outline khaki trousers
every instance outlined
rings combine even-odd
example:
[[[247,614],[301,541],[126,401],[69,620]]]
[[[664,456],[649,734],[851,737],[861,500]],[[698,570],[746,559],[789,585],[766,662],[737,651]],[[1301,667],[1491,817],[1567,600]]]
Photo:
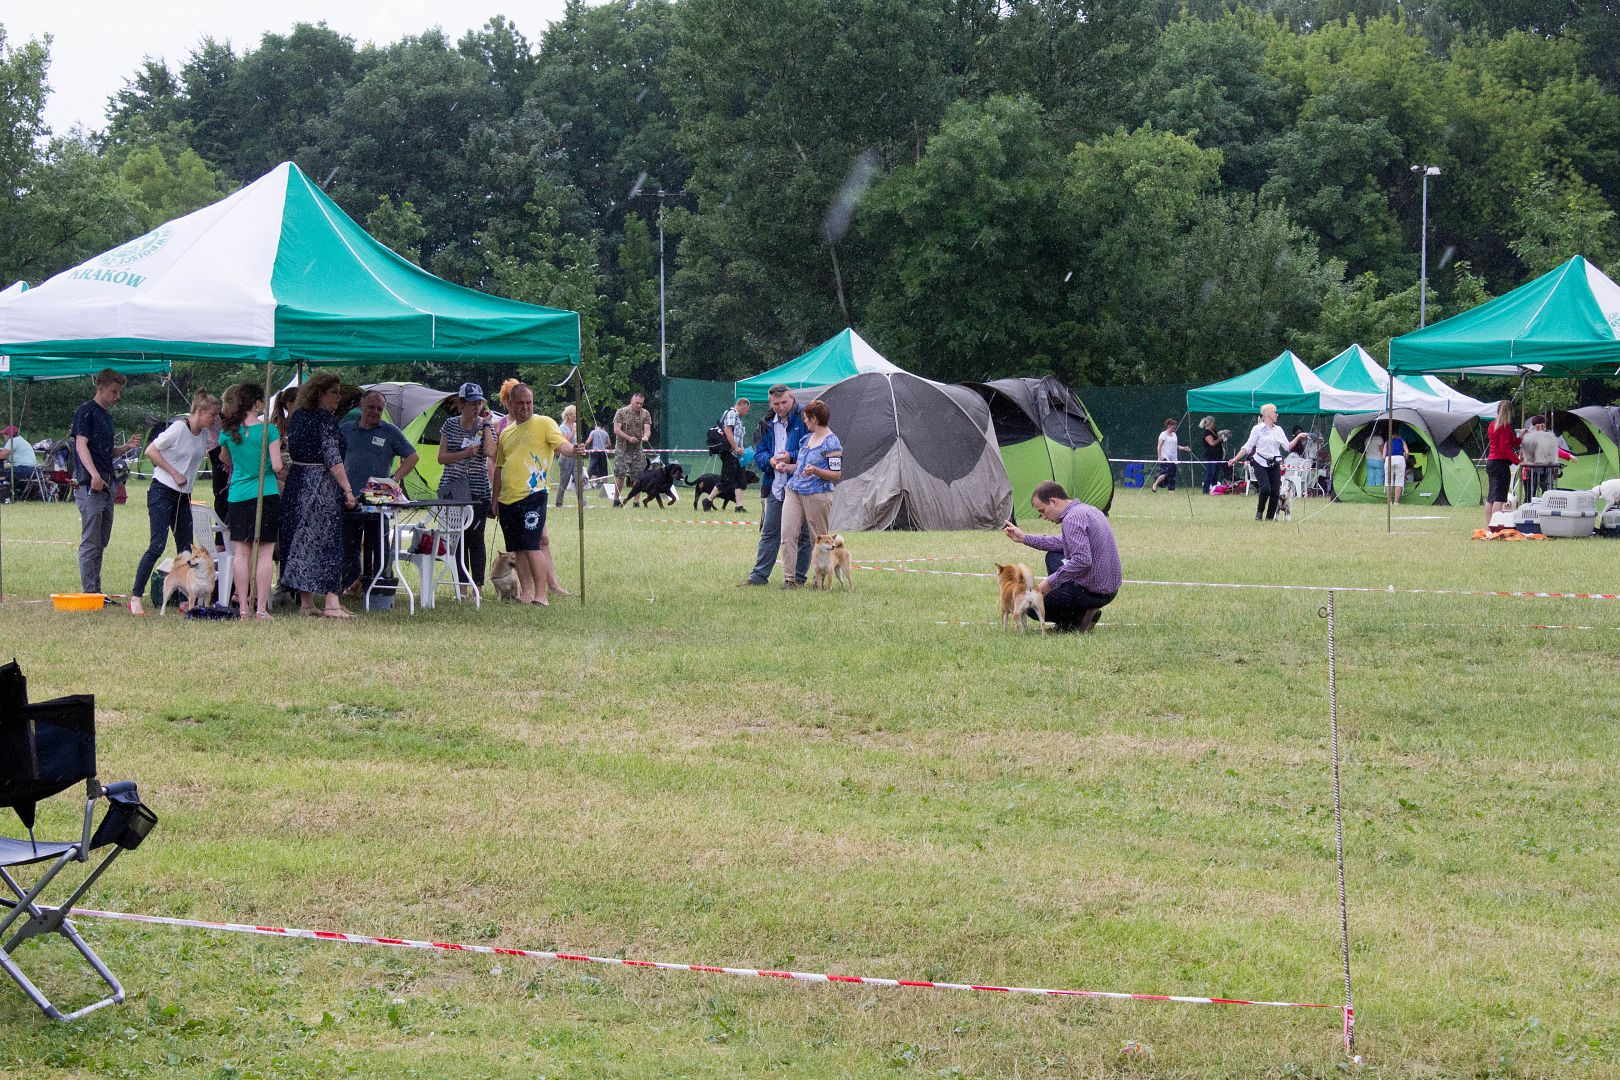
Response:
[[[833,498],[833,493],[803,494],[788,489],[784,494],[781,524],[781,558],[785,580],[803,584],[806,580],[802,576],[794,577],[794,568],[799,565],[799,539],[801,527],[808,525],[809,538],[812,545],[816,536],[827,532]]]

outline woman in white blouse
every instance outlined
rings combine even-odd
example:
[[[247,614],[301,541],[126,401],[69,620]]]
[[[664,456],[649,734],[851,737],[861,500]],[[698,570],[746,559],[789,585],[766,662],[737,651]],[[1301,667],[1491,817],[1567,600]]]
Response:
[[[1277,423],[1277,410],[1274,404],[1266,403],[1260,409],[1260,422],[1254,425],[1242,447],[1229,463],[1233,467],[1246,456],[1253,458],[1258,497],[1255,519],[1275,520],[1281,487],[1281,464],[1287,454],[1303,445],[1307,437],[1306,432],[1290,438]]]

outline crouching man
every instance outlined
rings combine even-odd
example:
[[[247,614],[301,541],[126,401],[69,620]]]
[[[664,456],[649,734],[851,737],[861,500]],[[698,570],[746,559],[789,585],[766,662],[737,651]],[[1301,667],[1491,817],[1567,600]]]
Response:
[[[1060,536],[1028,534],[1009,521],[1003,528],[1009,539],[1046,553],[1047,577],[1036,585],[1045,600],[1046,617],[1060,630],[1090,631],[1100,618],[1101,609],[1113,600],[1122,582],[1122,567],[1116,541],[1107,517],[1095,507],[1069,498],[1063,486],[1050,480],[1036,486],[1030,504],[1042,518],[1061,525]]]

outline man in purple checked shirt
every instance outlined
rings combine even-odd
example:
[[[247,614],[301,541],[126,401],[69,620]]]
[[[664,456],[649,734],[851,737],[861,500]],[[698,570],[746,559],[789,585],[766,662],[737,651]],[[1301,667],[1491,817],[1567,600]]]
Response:
[[[1053,480],[1040,483],[1032,494],[1031,505],[1042,518],[1061,525],[1061,536],[1026,534],[1010,521],[1003,526],[1008,539],[1045,552],[1048,576],[1036,585],[1045,598],[1046,617],[1060,630],[1091,631],[1099,620],[1102,607],[1113,601],[1122,581],[1123,572],[1116,541],[1106,516],[1095,507],[1069,498],[1064,488]]]

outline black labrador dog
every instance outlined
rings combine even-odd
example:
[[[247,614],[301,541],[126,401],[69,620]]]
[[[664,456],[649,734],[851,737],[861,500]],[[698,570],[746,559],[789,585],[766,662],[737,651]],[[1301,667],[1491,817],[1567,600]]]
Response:
[[[695,482],[694,509],[698,508],[701,499],[703,511],[713,512],[715,503],[737,503],[737,490],[735,484],[721,474],[713,473],[700,475]],[[758,483],[759,477],[751,471],[745,470],[743,474],[744,486],[751,486]]]
[[[665,465],[653,465],[645,469],[623,496],[623,503],[627,505],[639,497],[641,501],[637,504],[644,507],[648,498],[654,498],[661,509],[665,498],[674,506],[679,500],[675,493],[675,486],[684,481],[684,470],[678,462]]]

